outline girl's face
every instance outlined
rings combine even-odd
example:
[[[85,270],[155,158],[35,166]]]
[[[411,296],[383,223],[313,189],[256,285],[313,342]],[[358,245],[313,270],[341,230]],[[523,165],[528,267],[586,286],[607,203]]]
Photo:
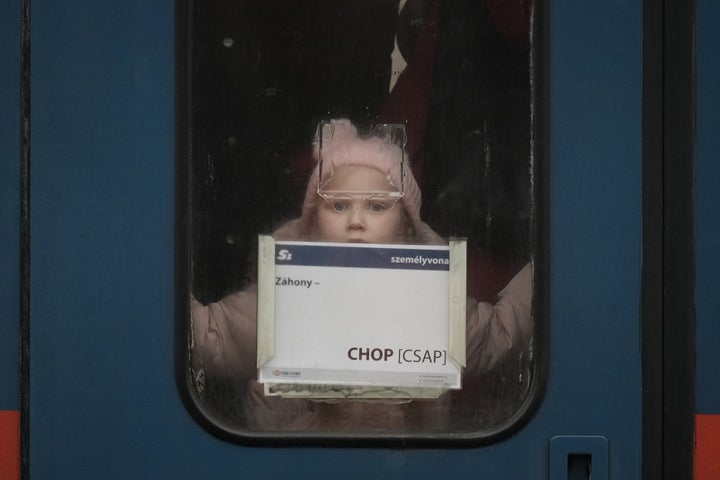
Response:
[[[325,198],[318,196],[315,220],[315,234],[319,240],[340,242],[391,243],[403,241],[407,237],[408,222],[402,202],[380,195],[355,194],[351,192],[391,192],[391,187],[383,173],[374,168],[358,165],[347,165],[336,168],[330,181],[324,186],[325,190],[336,192],[348,192],[348,194],[341,193]]]

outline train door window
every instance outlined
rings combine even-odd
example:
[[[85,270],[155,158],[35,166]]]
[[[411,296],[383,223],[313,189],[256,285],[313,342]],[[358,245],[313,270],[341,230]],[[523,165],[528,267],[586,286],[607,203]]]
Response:
[[[542,392],[547,321],[544,311],[544,142],[541,9],[530,0],[508,3],[491,0],[446,2],[432,0],[300,2],[225,0],[210,2],[185,1],[179,17],[178,142],[177,370],[179,387],[191,411],[212,431],[241,442],[380,443],[417,444],[486,442],[515,430],[529,417]]]

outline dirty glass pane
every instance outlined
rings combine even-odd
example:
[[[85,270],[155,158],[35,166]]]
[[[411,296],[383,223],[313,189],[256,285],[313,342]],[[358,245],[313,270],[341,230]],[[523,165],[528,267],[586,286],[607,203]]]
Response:
[[[187,2],[182,26],[185,70],[181,75],[183,146],[180,161],[187,198],[181,200],[188,254],[180,268],[188,272],[181,351],[191,399],[214,426],[241,437],[256,434],[374,438],[447,438],[458,433],[474,439],[495,435],[521,417],[537,392],[539,312],[537,300],[538,231],[538,194],[536,183],[540,170],[538,80],[537,6],[530,1],[345,0],[319,1],[218,0],[213,2]],[[410,244],[446,244],[450,238],[466,240],[467,366],[462,375],[462,388],[445,392],[437,398],[320,399],[269,397],[257,382],[256,345],[258,280],[258,234],[271,235],[277,240],[348,241],[328,236],[317,226],[323,207],[346,218],[355,213],[404,212],[403,234],[386,241]],[[389,185],[344,185],[342,160],[333,167],[336,177],[315,177],[319,148],[312,145],[320,123],[344,119],[364,139],[379,124],[403,125],[401,167],[393,167],[412,175],[412,187],[395,173],[382,172]],[[311,222],[304,230],[295,230],[296,225]],[[317,344],[329,341],[318,332]]]

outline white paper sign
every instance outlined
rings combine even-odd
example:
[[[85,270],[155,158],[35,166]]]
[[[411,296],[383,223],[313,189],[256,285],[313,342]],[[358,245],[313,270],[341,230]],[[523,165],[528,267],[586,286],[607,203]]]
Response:
[[[259,382],[277,384],[408,387],[427,389],[457,389],[461,387],[461,370],[465,360],[465,273],[464,242],[456,242],[450,246],[354,244],[317,242],[274,242],[271,237],[263,236],[260,240],[259,284],[258,375]]]

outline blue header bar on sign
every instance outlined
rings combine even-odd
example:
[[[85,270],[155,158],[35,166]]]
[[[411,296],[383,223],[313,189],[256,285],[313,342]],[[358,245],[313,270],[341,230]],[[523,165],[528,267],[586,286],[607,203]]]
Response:
[[[357,246],[342,244],[334,245],[322,244],[314,245],[305,243],[301,244],[277,242],[275,248],[276,265],[291,265],[335,267],[427,270],[449,271],[449,248],[436,249],[418,248],[397,248],[366,246]]]

